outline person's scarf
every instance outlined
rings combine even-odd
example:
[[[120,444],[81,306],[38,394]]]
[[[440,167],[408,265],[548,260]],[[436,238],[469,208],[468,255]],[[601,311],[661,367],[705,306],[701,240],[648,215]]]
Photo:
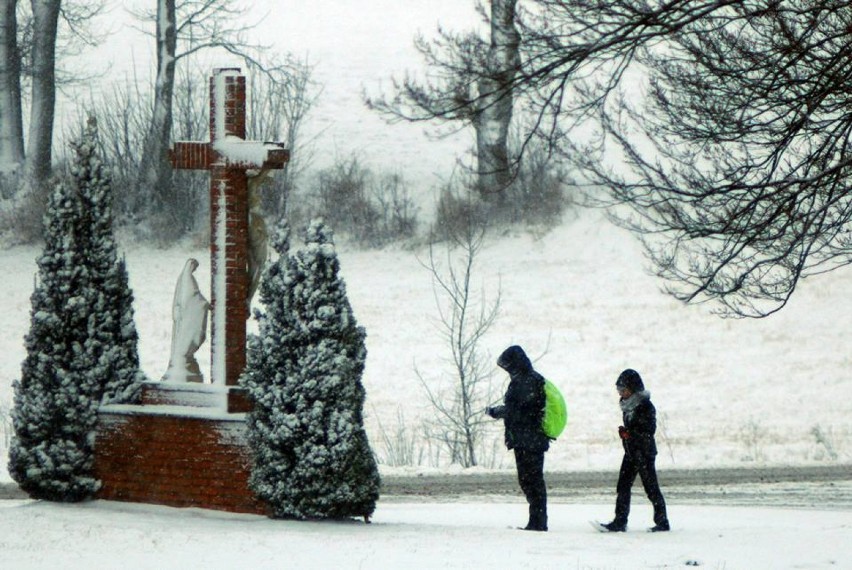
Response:
[[[631,421],[637,407],[645,400],[649,400],[651,395],[647,389],[643,391],[635,392],[629,398],[620,400],[620,405],[626,421]]]

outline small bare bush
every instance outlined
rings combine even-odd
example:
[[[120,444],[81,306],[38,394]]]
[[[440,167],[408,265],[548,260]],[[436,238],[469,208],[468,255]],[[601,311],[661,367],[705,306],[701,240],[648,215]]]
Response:
[[[10,446],[12,430],[11,405],[7,402],[0,402],[0,439],[1,437],[5,448],[7,450]]]
[[[838,455],[836,448],[834,435],[832,429],[823,430],[821,426],[818,424],[812,428],[810,433],[814,438],[819,450],[817,453],[817,459],[827,458],[833,461],[838,460]]]
[[[464,235],[472,225],[482,227],[486,226],[488,207],[480,198],[470,180],[452,181],[442,188],[436,208],[435,222],[430,233],[430,243],[443,242],[451,242],[455,236]]]
[[[476,260],[485,240],[485,229],[469,220],[464,231],[453,236],[440,257],[430,244],[428,262],[420,262],[430,273],[439,317],[438,330],[448,350],[451,369],[445,382],[441,376],[428,378],[414,368],[434,412],[427,425],[427,437],[443,446],[450,453],[450,461],[465,467],[481,465],[480,455],[485,429],[488,419],[483,412],[488,402],[493,401],[491,381],[493,367],[491,358],[481,345],[481,340],[499,316],[500,308],[500,293],[499,289],[492,299],[486,300],[484,291],[478,289],[474,283]]]
[[[380,237],[382,241],[396,241],[414,237],[418,226],[417,214],[418,210],[411,197],[409,188],[402,176],[398,174],[385,174],[378,177],[372,187],[372,195],[380,216]]]
[[[396,425],[388,430],[376,416],[381,440],[382,451],[379,455],[379,461],[386,465],[394,467],[421,465],[424,458],[425,451],[419,443],[419,438],[407,425],[402,407],[397,407]]]
[[[661,438],[667,449],[672,462],[674,465],[675,460],[672,441],[669,435],[668,424],[668,420],[669,418],[667,413],[663,412],[658,417],[658,431]]]
[[[442,189],[437,204],[432,239],[436,241],[445,241],[472,219],[496,231],[514,226],[523,226],[548,229],[558,225],[565,211],[574,205],[567,192],[568,180],[567,170],[559,164],[539,145],[527,149],[522,162],[518,165],[513,182],[501,192],[483,195],[478,191],[476,181],[469,173],[455,178]]]
[[[767,430],[756,420],[751,419],[739,429],[739,438],[746,448],[746,455],[742,458],[746,461],[761,461],[765,459],[764,447],[768,436]]]
[[[562,166],[539,145],[528,148],[518,169],[514,182],[506,191],[508,196],[502,201],[503,211],[496,212],[498,219],[502,219],[505,223],[552,227],[559,223],[565,210],[573,205],[567,193],[568,177],[567,170]]]
[[[313,215],[322,217],[335,231],[344,233],[362,246],[377,247],[395,241],[412,237],[418,228],[417,211],[403,177],[397,174],[384,174],[377,176],[368,168],[363,165],[357,156],[350,156],[319,172],[312,193]]]

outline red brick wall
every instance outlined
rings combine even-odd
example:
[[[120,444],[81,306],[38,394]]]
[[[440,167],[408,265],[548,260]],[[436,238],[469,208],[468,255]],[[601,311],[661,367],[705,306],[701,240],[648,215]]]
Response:
[[[106,408],[100,414],[95,447],[95,474],[103,483],[97,498],[109,500],[148,503],[180,507],[196,507],[243,513],[268,514],[265,505],[256,499],[248,487],[251,459],[250,450],[246,441],[246,425],[241,416],[230,418],[203,417],[202,410],[184,416],[145,412],[143,407],[116,407],[121,412],[113,412]]]

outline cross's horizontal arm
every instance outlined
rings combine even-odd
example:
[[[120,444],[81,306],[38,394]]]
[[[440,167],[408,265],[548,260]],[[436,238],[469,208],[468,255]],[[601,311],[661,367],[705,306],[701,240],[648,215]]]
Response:
[[[228,136],[213,143],[213,147],[225,160],[229,167],[242,167],[248,169],[283,169],[289,159],[289,151],[281,143],[246,141],[237,137]]]
[[[210,143],[194,142],[175,142],[173,147],[170,151],[169,158],[174,169],[209,169],[214,159],[214,153]]]

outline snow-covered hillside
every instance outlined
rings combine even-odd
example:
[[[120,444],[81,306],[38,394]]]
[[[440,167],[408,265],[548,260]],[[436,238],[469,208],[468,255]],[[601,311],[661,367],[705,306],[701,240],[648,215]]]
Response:
[[[759,462],[799,464],[817,461],[852,461],[852,427],[846,395],[852,388],[852,335],[849,330],[851,272],[846,268],[802,284],[787,309],[765,320],[724,320],[709,313],[709,307],[685,307],[660,292],[661,282],[645,273],[641,249],[630,235],[604,221],[597,212],[583,212],[542,237],[521,234],[491,239],[479,256],[477,279],[488,298],[501,291],[501,316],[483,342],[494,359],[509,344],[521,344],[537,359],[536,368],[561,386],[569,405],[569,427],[547,456],[547,469],[616,468],[621,455],[615,428],[621,422],[613,382],[622,368],[633,367],[643,374],[659,413],[660,467],[708,466]],[[367,329],[368,358],[365,376],[367,428],[379,457],[387,456],[380,434],[397,435],[403,417],[407,433],[418,436],[419,468],[447,467],[419,436],[423,419],[432,413],[414,367],[433,385],[450,382],[449,352],[436,327],[437,312],[429,274],[419,262],[427,252],[393,248],[377,251],[361,251],[341,246],[342,271],[357,318]],[[196,277],[209,298],[209,255],[201,248],[148,249],[125,243],[144,370],[151,379],[160,379],[167,365],[171,328],[171,303],[176,278],[189,255],[202,261]],[[20,374],[38,248],[17,248],[0,251],[6,290],[0,302],[3,326],[0,330],[0,409],[8,411],[12,397],[12,380]],[[482,461],[489,467],[512,466],[495,425]],[[505,386],[506,376],[494,366],[495,398]],[[209,350],[206,344],[197,355],[209,378]],[[5,466],[5,438],[0,437],[2,461]],[[9,480],[3,468],[0,478]]]

